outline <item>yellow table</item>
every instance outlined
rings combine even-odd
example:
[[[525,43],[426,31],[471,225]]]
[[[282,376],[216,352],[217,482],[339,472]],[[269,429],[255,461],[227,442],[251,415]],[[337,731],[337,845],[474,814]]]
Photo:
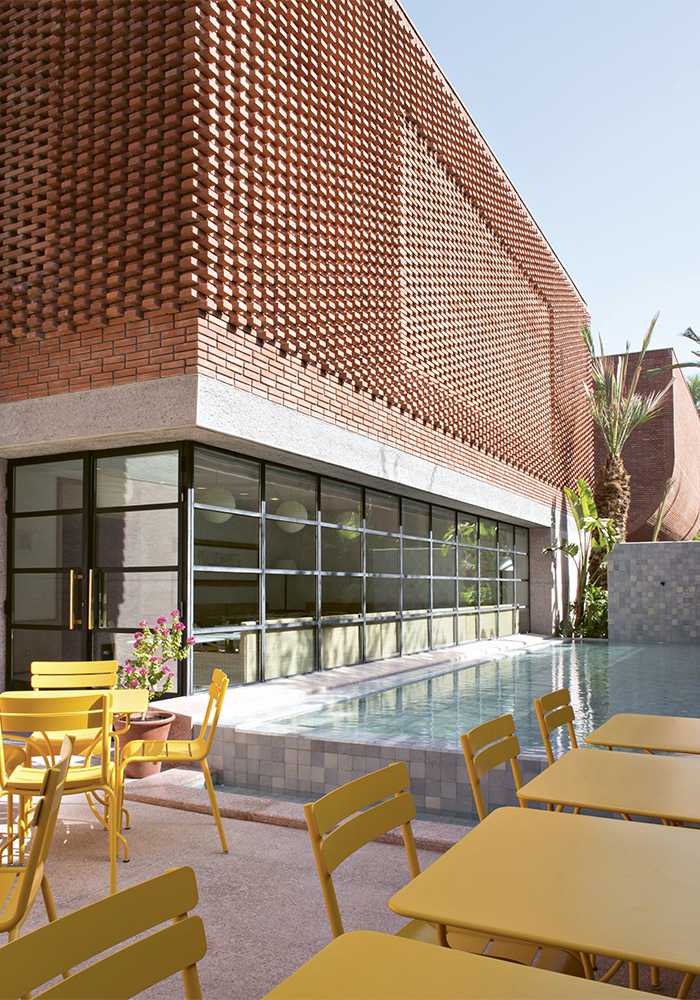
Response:
[[[400,1000],[450,1000],[458,998],[473,1000],[502,1000],[515,997],[536,1000],[558,1000],[562,997],[620,1000],[640,996],[630,990],[482,957],[369,931],[355,931],[341,935],[270,992],[263,1000]]]
[[[697,830],[640,823],[615,822],[604,818],[504,807],[494,812],[389,900],[390,909],[401,915],[434,922],[442,935],[447,924],[535,942],[695,974],[700,973],[700,844]]]
[[[18,692],[4,692],[5,697],[10,698],[15,694],[25,696],[30,693],[43,698],[51,697],[59,698],[85,694],[99,694],[103,693],[112,695],[112,711],[115,715],[132,714],[147,711],[149,703],[147,689],[116,689],[83,689],[28,691]]]
[[[660,752],[700,754],[700,719],[695,718],[625,714],[617,714],[584,738],[586,743],[609,748],[618,747],[625,749],[639,749],[651,754]]]
[[[700,823],[700,761],[685,758],[654,756],[620,752],[611,754],[581,748],[570,750],[516,793],[523,800],[665,819],[676,821]]]

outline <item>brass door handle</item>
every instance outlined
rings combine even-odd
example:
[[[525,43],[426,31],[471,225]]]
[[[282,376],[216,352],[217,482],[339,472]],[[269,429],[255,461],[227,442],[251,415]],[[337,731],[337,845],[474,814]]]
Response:
[[[89,569],[88,590],[88,602],[87,625],[88,629],[92,630],[94,628],[93,609],[93,570]]]

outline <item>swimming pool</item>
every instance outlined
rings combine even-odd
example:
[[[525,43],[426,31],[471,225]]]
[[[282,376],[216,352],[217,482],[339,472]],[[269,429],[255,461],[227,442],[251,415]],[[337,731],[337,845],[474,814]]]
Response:
[[[258,732],[331,741],[347,741],[438,750],[459,750],[459,734],[503,713],[513,714],[523,754],[541,756],[543,749],[532,700],[559,687],[569,687],[576,716],[575,728],[580,739],[613,714],[623,712],[648,714],[700,716],[700,646],[685,644],[618,644],[602,641],[546,644],[484,662],[428,668],[400,680],[388,678],[374,684],[374,690],[343,689],[344,696],[321,709],[290,715],[258,728]],[[566,737],[552,735],[556,755],[567,748]]]

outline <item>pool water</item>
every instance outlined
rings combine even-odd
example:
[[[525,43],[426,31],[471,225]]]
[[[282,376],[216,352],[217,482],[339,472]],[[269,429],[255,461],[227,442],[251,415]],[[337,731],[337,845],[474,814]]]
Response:
[[[419,680],[405,680],[384,689],[349,697],[350,689],[344,689],[345,698],[321,709],[283,718],[263,727],[267,732],[326,739],[405,745],[436,749],[460,749],[459,735],[490,719],[506,713],[512,714],[523,753],[541,755],[543,748],[532,700],[556,688],[569,687],[576,717],[575,728],[579,740],[615,713],[700,716],[700,645],[659,643],[634,645],[599,642],[551,643],[484,662],[428,668]],[[566,735],[552,734],[556,754],[568,748]]]

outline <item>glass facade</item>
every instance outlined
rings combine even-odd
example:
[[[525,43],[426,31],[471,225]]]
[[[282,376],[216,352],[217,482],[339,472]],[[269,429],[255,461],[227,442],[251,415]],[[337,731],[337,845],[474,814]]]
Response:
[[[221,667],[235,685],[320,670],[529,630],[529,534],[526,528],[450,508],[185,442],[178,446],[14,462],[11,530],[11,685],[27,683],[31,659],[126,658],[139,623],[178,608],[197,642],[177,688],[182,692],[207,687],[214,667]]]

